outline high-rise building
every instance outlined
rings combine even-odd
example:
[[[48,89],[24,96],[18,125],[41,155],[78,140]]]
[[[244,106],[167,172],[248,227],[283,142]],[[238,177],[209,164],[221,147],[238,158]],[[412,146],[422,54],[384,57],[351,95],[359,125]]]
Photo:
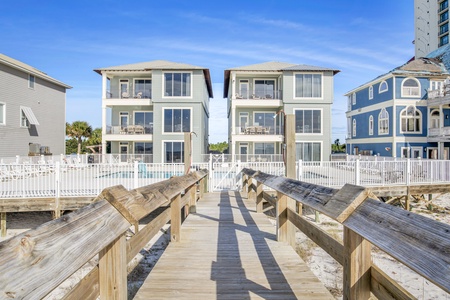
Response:
[[[414,6],[415,46],[415,57],[423,57],[442,46],[449,44],[449,11],[448,4],[449,0],[414,0]]]

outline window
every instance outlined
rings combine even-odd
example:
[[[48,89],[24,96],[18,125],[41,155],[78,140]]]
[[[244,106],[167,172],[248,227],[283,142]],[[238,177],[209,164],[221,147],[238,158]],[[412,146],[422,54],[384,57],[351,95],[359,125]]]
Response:
[[[255,143],[254,146],[254,154],[275,154],[275,147],[274,143]]]
[[[380,83],[379,88],[379,93],[382,93],[388,91],[388,85],[386,81],[384,81]]]
[[[441,35],[447,32],[448,32],[449,23],[446,23],[440,26],[439,36],[440,35]]]
[[[352,136],[355,137],[356,137],[356,119],[353,119],[353,125]]]
[[[448,9],[448,0],[444,0],[446,1],[442,1],[439,5],[439,11],[442,11],[446,9],[447,7]]]
[[[316,133],[321,134],[321,110],[295,110],[295,123],[296,133]]]
[[[191,73],[164,73],[164,86],[165,96],[174,97],[191,97]]]
[[[356,93],[352,93],[351,98],[352,96],[352,104],[355,105],[356,105]]]
[[[295,98],[322,98],[322,74],[295,74]]]
[[[28,82],[29,88],[34,89],[35,83],[35,77],[36,76],[29,74]]]
[[[237,96],[237,98],[248,99],[249,97],[249,81],[247,80],[240,80],[239,83],[239,93]]]
[[[369,120],[369,135],[373,135],[374,122],[373,117],[374,116],[370,115]]]
[[[347,118],[347,138],[350,138],[352,134],[351,135],[352,130],[350,129],[352,129],[352,125],[351,118]]]
[[[410,106],[401,111],[401,132],[408,133],[420,133],[421,131],[421,114],[419,110],[412,106]]]
[[[129,83],[128,79],[122,79],[118,82],[120,82],[120,98],[129,98],[129,91],[128,93],[129,87]]]
[[[164,132],[191,132],[191,109],[164,109]]]
[[[137,98],[144,98],[151,99],[152,81],[149,79],[135,79],[134,82],[134,91],[135,95],[133,95]]]
[[[135,112],[134,115],[134,124],[136,125],[140,125],[144,127],[144,130],[145,134],[153,134],[153,112]]]
[[[439,128],[440,126],[440,114],[438,110],[436,110],[431,113],[430,128]]]
[[[0,125],[5,125],[6,123],[5,116],[6,118],[6,104],[4,103],[0,103]]]
[[[29,123],[24,111],[22,109],[21,111],[20,126],[23,127],[29,127],[30,124]]]
[[[370,86],[369,89],[369,100],[373,99],[373,86]]]
[[[255,113],[254,114],[254,126],[261,126],[270,131],[272,133],[275,127],[275,118],[274,120],[275,113],[273,112],[257,112]]]
[[[300,143],[296,143],[296,156],[297,160],[302,159],[300,160],[307,161],[321,161],[321,143],[315,142],[304,142]]]
[[[166,163],[183,163],[184,161],[184,142],[164,142],[164,156],[165,154],[164,161]]]
[[[419,97],[420,95],[420,87],[419,83],[416,79],[410,78],[406,79],[402,82],[402,97]]]
[[[439,46],[441,46],[445,45],[449,43],[449,36],[447,35],[440,37],[440,42]]]
[[[275,90],[275,80],[255,80],[254,85],[254,92],[256,97],[263,98],[273,99],[274,98]]]
[[[440,13],[439,23],[441,23],[447,20],[448,20],[449,16],[449,12],[447,11],[445,12],[441,14]]]
[[[378,120],[379,118],[379,126],[378,133],[379,135],[384,134],[388,134],[389,132],[389,115],[386,109],[384,108],[380,111],[379,115]]]
[[[120,123],[121,129],[125,129],[128,125],[128,117],[129,113],[127,112],[121,112],[119,113]]]
[[[135,146],[134,153],[137,154],[153,154],[153,143],[149,142],[135,142],[134,144]]]

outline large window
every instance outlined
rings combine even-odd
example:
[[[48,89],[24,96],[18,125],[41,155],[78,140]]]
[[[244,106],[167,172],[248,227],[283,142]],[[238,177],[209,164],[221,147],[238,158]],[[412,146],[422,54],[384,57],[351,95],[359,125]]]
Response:
[[[28,83],[29,88],[34,89],[35,83],[35,76],[30,74],[28,80],[29,78]]]
[[[261,98],[267,98],[269,99],[274,98],[275,88],[275,80],[255,80],[254,87],[256,97]]]
[[[296,123],[295,127],[296,129],[296,133],[316,133],[321,134],[321,110],[295,110],[295,119]]]
[[[296,143],[296,156],[297,160],[302,159],[300,160],[307,161],[321,161],[321,143],[315,142],[304,142],[300,143]]]
[[[449,35],[445,35],[441,37],[440,36],[440,41],[439,45],[440,47],[449,43]]]
[[[356,119],[353,119],[353,125],[352,136],[355,137],[356,137]]]
[[[420,95],[420,87],[419,83],[416,79],[410,78],[406,79],[405,79],[402,84],[402,97],[411,97],[411,96],[415,97],[419,97]]]
[[[137,154],[153,154],[153,143],[149,142],[135,142],[134,144],[135,146],[134,153]]]
[[[272,134],[275,128],[275,118],[274,120],[275,113],[273,112],[258,112],[254,113],[254,126],[262,126]]]
[[[168,133],[173,132],[191,132],[191,109],[164,109],[164,132]]]
[[[165,154],[164,161],[166,163],[183,163],[184,161],[184,142],[164,142],[164,156]]]
[[[274,143],[255,143],[254,146],[254,154],[275,154],[275,147]]]
[[[384,108],[380,111],[378,119],[378,133],[379,135],[384,134],[388,134],[389,132],[389,114],[385,108]]]
[[[135,79],[134,82],[134,89],[135,95],[133,95],[137,98],[151,98],[151,95],[152,83],[151,79]]]
[[[370,115],[369,120],[369,135],[373,135],[374,122],[373,117],[374,116]]]
[[[134,120],[135,125],[140,125],[144,127],[145,134],[153,134],[153,112],[135,112],[134,115]]]
[[[191,97],[191,73],[164,73],[164,84],[165,96],[170,97]]]
[[[406,133],[420,133],[421,131],[421,112],[413,106],[409,106],[401,112],[400,117],[401,115],[401,132]]]
[[[295,98],[322,98],[322,74],[295,74]]]
[[[6,104],[4,103],[0,103],[0,125],[5,125],[6,121],[5,119],[6,111]]]

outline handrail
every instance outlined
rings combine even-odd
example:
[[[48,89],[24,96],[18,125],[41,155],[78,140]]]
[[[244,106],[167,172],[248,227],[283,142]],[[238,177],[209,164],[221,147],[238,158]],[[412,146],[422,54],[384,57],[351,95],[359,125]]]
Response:
[[[90,299],[96,299],[99,293],[101,299],[126,299],[127,294],[126,283],[126,265],[157,231],[152,228],[153,222],[140,231],[135,230],[135,238],[125,241],[125,233],[132,224],[136,226],[138,221],[159,207],[170,205],[170,214],[159,219],[157,224],[164,225],[170,216],[172,231],[171,241],[178,241],[181,222],[181,207],[187,204],[195,206],[196,199],[195,194],[196,184],[200,181],[200,197],[206,185],[202,182],[207,174],[205,170],[196,172],[128,191],[121,185],[104,189],[92,204],[0,243],[0,299],[16,298],[23,299],[44,297],[99,253],[99,265],[93,272],[98,272],[99,276],[92,276],[92,272],[84,277],[91,289],[88,293]],[[80,299],[80,293],[71,297]],[[186,195],[181,198],[181,192]]]
[[[436,221],[377,200],[370,190],[362,187],[348,184],[341,189],[335,189],[294,180],[287,178],[275,176],[249,169],[243,169],[243,186],[249,190],[258,190],[258,185],[262,184],[275,190],[280,194],[279,198],[288,197],[326,215],[342,224],[344,228],[344,243],[342,247],[329,245],[336,242],[322,242],[322,247],[326,244],[329,248],[330,255],[344,266],[344,299],[365,299],[360,295],[356,297],[350,289],[356,289],[353,285],[368,286],[370,291],[375,292],[370,280],[382,276],[380,271],[370,263],[370,243],[378,247],[402,263],[415,271],[447,292],[450,292],[450,225]],[[297,225],[301,230],[303,218],[287,205],[282,203],[282,199],[277,199],[277,208],[288,216],[282,217]],[[349,270],[348,265],[356,264],[357,268],[370,270],[371,277],[364,274],[345,274],[355,270]],[[394,294],[398,293],[398,286],[389,281]],[[264,195],[255,194],[257,204]],[[308,236],[319,236],[318,230]],[[251,177],[251,186],[245,177]],[[354,257],[359,250],[359,257]],[[323,239],[328,239],[322,233]],[[389,286],[382,287],[389,290]],[[378,286],[383,284],[377,281]]]

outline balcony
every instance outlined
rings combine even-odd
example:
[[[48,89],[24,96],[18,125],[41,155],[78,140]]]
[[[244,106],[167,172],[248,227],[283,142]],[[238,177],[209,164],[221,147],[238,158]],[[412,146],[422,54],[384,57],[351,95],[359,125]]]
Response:
[[[110,141],[127,141],[131,140],[136,141],[147,141],[152,140],[153,130],[153,123],[148,125],[130,125],[126,126],[114,125],[106,127],[106,139]]]
[[[432,89],[428,90],[428,106],[437,106],[443,104],[450,104],[450,84],[445,84],[442,88],[438,89],[430,90]]]
[[[449,141],[450,139],[450,127],[443,127],[439,128],[428,128],[428,142],[434,142],[445,141]]]

